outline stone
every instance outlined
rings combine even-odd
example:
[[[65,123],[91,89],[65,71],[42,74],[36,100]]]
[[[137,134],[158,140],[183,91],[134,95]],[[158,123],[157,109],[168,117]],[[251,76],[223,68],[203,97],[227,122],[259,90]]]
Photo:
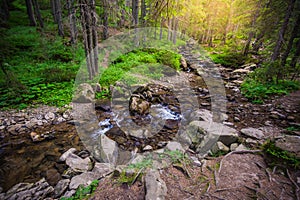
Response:
[[[202,164],[197,157],[194,156],[190,156],[190,158],[191,158],[193,162],[192,163],[196,166],[201,167],[202,165]]]
[[[300,177],[297,177],[297,183],[300,184]]]
[[[164,200],[167,194],[167,188],[166,184],[160,177],[160,176],[159,172],[155,170],[152,170],[148,172],[145,177],[145,183],[146,193],[145,200]]]
[[[286,135],[282,137],[275,140],[275,146],[280,148],[281,149],[289,152],[294,154],[297,158],[300,158],[300,136],[288,135]]]
[[[153,149],[153,147],[149,145],[146,145],[143,149],[143,151],[149,151]]]
[[[70,155],[75,153],[77,150],[74,148],[70,148],[69,150],[62,154],[60,158],[59,157],[59,161],[63,161],[62,162],[66,161],[66,160]]]
[[[250,72],[250,70],[244,69],[237,69],[232,72],[234,74],[246,74]]]
[[[81,174],[76,176],[72,177],[71,181],[69,185],[69,188],[70,190],[75,189],[75,190],[81,185],[83,185],[85,187],[89,185],[93,180],[97,179],[97,177],[98,177],[96,173],[90,172],[85,172]]]
[[[247,138],[245,142],[248,144],[258,144],[258,141],[254,139],[250,138]]]
[[[261,130],[254,128],[248,127],[250,128],[247,128],[241,129],[241,133],[249,137],[256,138],[254,139],[259,139],[259,140],[264,138],[264,134]]]
[[[70,191],[66,191],[66,192],[63,196],[63,197],[68,198],[73,196],[76,192],[76,190],[68,190]]]
[[[180,143],[174,141],[170,141],[170,143],[169,141],[166,147],[166,149],[171,150],[169,151],[174,151],[178,150],[182,152],[186,152],[185,151]]]
[[[73,102],[78,103],[90,103],[94,102],[95,94],[95,93],[91,85],[87,83],[82,83],[76,88],[75,93],[73,97]]]
[[[56,185],[61,178],[61,177],[60,173],[55,169],[53,168],[46,171],[46,179],[49,184],[53,186]]]
[[[240,151],[249,150],[242,144],[241,144],[234,150],[236,151]]]
[[[130,101],[130,108],[129,106],[130,112],[136,113],[140,115],[145,115],[149,113],[150,111],[150,109],[149,109],[151,105],[148,101],[142,99],[137,97],[132,97]]]
[[[98,155],[95,155],[97,160],[107,163],[111,163],[115,164],[117,162],[118,154],[118,150],[117,143],[109,138],[104,134],[103,134],[99,136],[98,141],[99,139],[99,144],[97,148],[99,149],[99,151]]]
[[[48,120],[53,121],[55,118],[55,114],[51,112],[49,112],[45,115],[45,119]]]
[[[80,157],[74,154],[70,154],[66,159],[66,163],[70,168],[76,172],[86,172],[91,170],[92,168],[92,163],[89,157],[83,159]]]
[[[56,185],[54,189],[54,198],[57,198],[61,196],[67,189],[69,185],[70,181],[69,179],[63,179],[59,181]]]
[[[105,177],[109,174],[113,172],[113,167],[108,163],[100,163],[96,162],[93,169],[92,170],[92,171],[95,175],[97,178],[98,179],[103,178],[101,177]]]
[[[230,151],[235,151],[239,145],[238,143],[232,143],[230,146]]]
[[[188,69],[187,63],[184,57],[182,56],[180,60],[181,67],[185,70],[189,70]]]
[[[212,153],[216,153],[220,151],[225,152],[225,153],[229,152],[230,149],[225,145],[221,142],[218,141],[212,148],[212,150],[211,148]]]

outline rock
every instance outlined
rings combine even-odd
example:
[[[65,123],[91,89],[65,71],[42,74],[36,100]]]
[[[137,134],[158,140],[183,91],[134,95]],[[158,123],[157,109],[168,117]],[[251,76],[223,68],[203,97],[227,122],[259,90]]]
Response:
[[[21,124],[14,124],[16,125],[12,125],[7,128],[8,132],[12,135],[18,135],[20,133],[20,129],[21,129],[23,125]]]
[[[297,177],[297,183],[300,184],[300,177]]]
[[[216,153],[220,151],[225,152],[225,153],[229,152],[230,149],[225,145],[221,142],[218,141],[212,148],[212,150],[211,148],[212,153]]]
[[[63,161],[62,162],[66,161],[66,160],[70,155],[75,153],[77,150],[74,148],[70,148],[69,150],[62,154],[60,158],[59,157],[59,161]]]
[[[202,164],[197,157],[193,156],[190,156],[190,157],[192,160],[194,165],[200,167],[202,166]]]
[[[153,147],[149,145],[148,145],[144,147],[143,150],[144,151],[149,151],[153,149]]]
[[[300,158],[300,136],[299,136],[286,135],[281,138],[275,140],[275,146],[281,148],[279,149],[285,150],[294,154],[298,158]]]
[[[259,139],[259,140],[263,138],[264,137],[264,133],[261,130],[249,127],[250,128],[247,128],[241,129],[241,133],[247,136],[257,139]]]
[[[234,150],[237,151],[243,151],[248,149],[242,144],[241,144]]]
[[[248,144],[255,144],[253,145],[258,144],[258,141],[251,138],[247,138],[245,142]]]
[[[73,196],[76,192],[76,190],[69,190],[71,191],[66,191],[66,192],[63,196],[63,197],[68,198]]]
[[[160,175],[158,171],[156,171],[152,170],[148,172],[145,177],[145,183],[146,193],[145,200],[164,200],[166,195],[167,195],[167,187],[165,183],[160,177]]]
[[[240,122],[240,119],[238,117],[234,117],[234,121],[236,122]]]
[[[55,118],[55,114],[51,112],[49,112],[45,115],[45,119],[48,120],[53,121]]]
[[[246,69],[237,69],[232,72],[234,74],[246,74],[250,72],[250,70]]]
[[[166,149],[167,149],[171,151],[174,151],[178,150],[182,152],[186,152],[185,151],[180,143],[172,141],[171,141],[167,144]]]
[[[92,171],[95,175],[97,178],[98,179],[103,178],[101,177],[105,177],[109,174],[113,172],[113,168],[110,164],[106,163],[100,163],[96,162],[94,167]]]
[[[73,102],[78,103],[90,103],[94,102],[95,94],[95,93],[91,85],[87,83],[82,83],[76,88],[75,93],[73,97]]]
[[[94,180],[98,177],[96,173],[90,172],[85,172],[81,174],[76,176],[72,177],[71,181],[69,185],[69,189],[74,189],[76,190],[80,185],[87,186]]]
[[[186,61],[184,57],[182,56],[180,60],[181,68],[182,66],[183,70],[188,70],[187,62]]]
[[[46,179],[49,184],[53,186],[56,185],[61,178],[61,176],[56,169],[52,168],[54,169],[50,169],[46,171]]]
[[[70,154],[66,159],[66,163],[70,168],[76,172],[86,172],[92,169],[92,163],[89,157],[88,157],[84,159],[74,154]]]
[[[140,115],[145,115],[149,113],[151,104],[147,101],[137,97],[132,97],[130,101],[130,108],[129,106],[130,112],[139,114]]]
[[[69,179],[63,179],[61,180],[57,183],[57,184],[54,189],[54,198],[57,198],[61,196],[67,189],[69,185],[70,181]]]
[[[97,148],[99,151],[96,156],[94,153],[96,159],[102,162],[114,164],[117,162],[118,154],[118,150],[117,143],[109,138],[104,134],[101,134],[99,138],[99,144]]]
[[[230,146],[230,151],[235,151],[236,149],[239,145],[238,143],[232,143]]]

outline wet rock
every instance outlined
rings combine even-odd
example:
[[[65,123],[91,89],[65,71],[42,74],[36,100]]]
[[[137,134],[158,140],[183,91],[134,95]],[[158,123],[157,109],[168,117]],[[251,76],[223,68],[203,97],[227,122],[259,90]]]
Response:
[[[49,184],[53,186],[56,185],[61,178],[61,176],[56,169],[50,169],[46,171],[46,179]]]
[[[247,136],[257,139],[262,139],[264,137],[264,133],[260,130],[255,128],[248,127],[250,128],[247,128],[241,129],[241,133]]]
[[[143,115],[148,114],[150,110],[149,109],[151,105],[148,101],[140,99],[141,98],[136,97],[132,97],[130,101],[130,112],[140,114],[138,115]]]
[[[169,151],[174,151],[178,150],[182,152],[186,152],[185,151],[180,143],[172,141],[168,143],[166,147],[166,149],[171,150]]]
[[[158,171],[156,171],[152,170],[148,172],[145,177],[145,181],[146,193],[145,200],[164,200],[166,195],[167,195],[167,189],[166,184],[160,177],[160,175]]]
[[[297,158],[300,158],[300,136],[299,136],[286,135],[282,137],[275,140],[275,146],[276,146],[282,149],[292,153],[295,154]]]
[[[92,169],[92,163],[89,157],[84,159],[74,154],[70,154],[66,159],[66,163],[73,171],[78,172],[86,172]]]
[[[186,61],[184,57],[182,56],[180,60],[181,68],[182,66],[183,70],[188,70],[187,62]]]
[[[217,142],[212,148],[212,150],[211,148],[212,153],[216,153],[220,151],[225,152],[225,153],[229,152],[230,149],[225,145],[221,142]]]
[[[69,179],[63,179],[61,180],[57,183],[57,184],[54,189],[54,198],[57,198],[61,196],[67,189],[69,185],[70,181]]]
[[[82,83],[84,84],[81,84],[77,87],[73,98],[73,102],[78,103],[90,103],[94,102],[94,100],[95,94],[93,89],[91,85],[86,83]]]
[[[60,161],[64,162],[70,155],[75,153],[77,150],[74,148],[70,148],[69,150],[62,154],[60,158],[59,157],[59,161]]]

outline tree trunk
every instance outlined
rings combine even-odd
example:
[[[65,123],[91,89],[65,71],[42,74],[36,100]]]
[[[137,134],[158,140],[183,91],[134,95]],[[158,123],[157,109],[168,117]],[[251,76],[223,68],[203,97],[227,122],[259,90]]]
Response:
[[[35,19],[33,8],[33,5],[32,0],[28,0],[24,1],[26,2],[27,13],[29,18],[30,26],[36,26],[37,24],[36,20]]]
[[[145,18],[146,16],[146,0],[141,0],[141,22],[142,26],[145,26],[146,22]]]
[[[163,26],[164,18],[162,17],[160,25],[160,35],[159,39],[162,40],[163,36]]]
[[[104,40],[108,38],[108,13],[107,8],[108,10],[108,4],[107,0],[103,0],[102,3],[103,1],[103,17],[102,15],[103,23],[103,28],[102,39]]]
[[[61,3],[60,0],[55,0],[55,16],[57,17],[55,17],[57,21],[58,29],[58,35],[62,37],[64,37],[64,32],[63,28],[62,15]]]
[[[139,11],[139,7],[138,3],[139,5],[139,0],[132,0],[132,14],[134,28],[135,27],[139,26],[138,25],[138,17]]]
[[[175,17],[173,18],[174,22],[173,21],[174,26],[173,39],[173,43],[176,44],[177,40],[177,33],[178,25],[178,21]]]
[[[293,30],[290,37],[289,42],[287,46],[286,50],[282,56],[281,63],[282,67],[284,67],[286,63],[288,56],[289,55],[291,50],[293,46],[294,41],[297,36],[300,26],[300,14],[298,14],[297,19],[294,26]]]
[[[0,11],[1,11],[0,15],[1,17],[1,21],[6,22],[8,20],[9,16],[9,4],[8,0],[2,0],[1,2],[1,6]]]
[[[287,11],[285,15],[284,21],[281,28],[279,32],[278,41],[277,39],[276,45],[274,49],[273,53],[271,57],[271,61],[273,61],[277,60],[280,54],[280,52],[283,42],[286,30],[287,30],[288,24],[292,13],[294,8],[295,2],[297,0],[290,0]]]
[[[296,65],[298,60],[299,60],[300,52],[300,40],[298,40],[296,50],[296,52],[295,52],[290,65],[292,69],[296,69]]]
[[[98,40],[96,28],[97,26],[97,21],[95,9],[95,1],[93,0],[80,0],[80,9],[81,21],[83,32],[84,43],[86,58],[87,67],[89,74],[89,80],[93,79],[98,72]]]
[[[70,40],[71,44],[76,44],[77,40],[77,35],[76,18],[74,6],[74,0],[67,0],[68,11],[68,15],[70,27]]]
[[[40,11],[39,5],[37,1],[38,0],[34,0],[32,1],[33,3],[34,11],[38,21],[39,21],[39,24],[41,28],[44,28],[44,24]]]
[[[51,13],[53,16],[54,22],[57,23],[56,12],[55,4],[55,0],[50,0],[51,9]],[[69,3],[69,0],[68,1]]]

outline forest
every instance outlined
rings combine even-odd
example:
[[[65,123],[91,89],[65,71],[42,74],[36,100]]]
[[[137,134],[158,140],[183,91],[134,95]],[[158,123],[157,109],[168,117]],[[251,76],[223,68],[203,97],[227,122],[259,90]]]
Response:
[[[74,0],[0,0],[0,199],[131,199],[299,199],[300,189],[300,39],[300,0]]]

